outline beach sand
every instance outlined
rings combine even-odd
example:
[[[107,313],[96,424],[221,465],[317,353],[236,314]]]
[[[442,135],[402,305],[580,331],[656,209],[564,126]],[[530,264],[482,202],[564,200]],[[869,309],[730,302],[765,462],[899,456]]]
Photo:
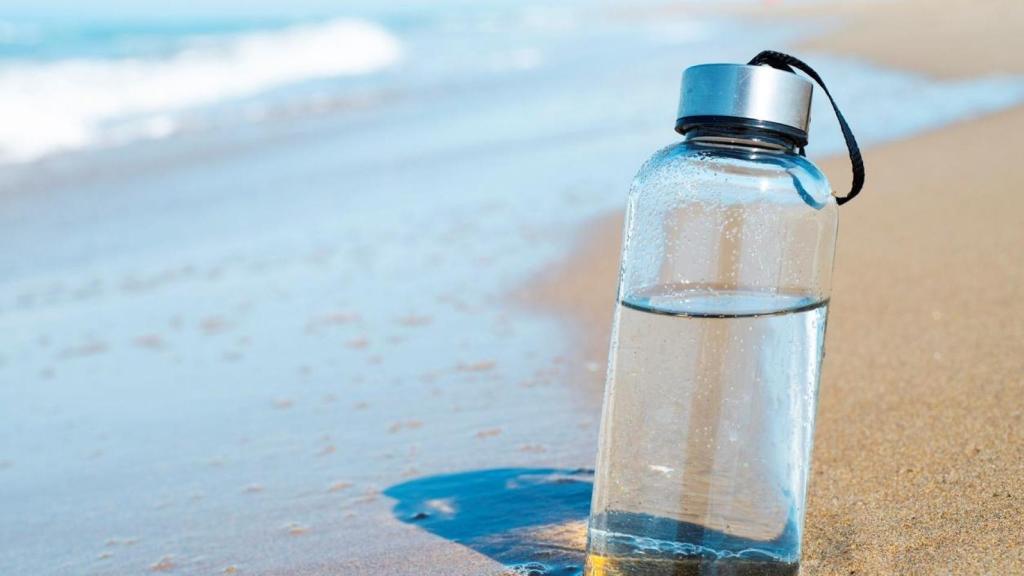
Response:
[[[1024,246],[1024,200],[1020,194],[1019,150],[1024,146],[1024,110],[1019,108],[866,151],[867,185],[862,196],[842,210],[804,546],[804,574],[1007,574],[1024,572],[1024,317],[1022,250]],[[849,29],[807,45],[931,72],[962,75],[1018,71],[1021,64],[1000,58],[988,60],[992,43],[1005,41],[1006,24],[991,28],[997,39],[986,39],[982,22],[998,21],[998,9],[966,20],[963,29],[948,25],[956,17],[943,11],[921,11],[914,2],[861,10]],[[569,314],[585,341],[583,355],[591,362],[604,362],[615,292],[622,214],[612,213],[592,223],[573,256],[544,275],[529,292],[540,307]],[[939,18],[947,25],[932,27],[929,40],[899,51],[897,39],[885,40],[914,9],[926,25]],[[955,60],[934,52],[955,31],[980,39]],[[848,160],[842,156],[821,163],[839,192],[849,184]],[[579,372],[596,401],[603,386],[603,377]],[[880,42],[864,42],[869,30]]]
[[[1018,56],[1022,24],[1024,20],[1024,3],[1013,0],[992,0],[981,3],[968,0],[945,1],[939,4],[922,0],[903,0],[898,2],[879,2],[833,3],[814,8],[804,6],[787,8],[784,12],[805,16],[816,15],[842,19],[842,27],[795,47],[801,51],[827,52],[858,57],[894,67],[922,71],[936,77],[968,77],[980,74],[1024,74],[1024,64]]]

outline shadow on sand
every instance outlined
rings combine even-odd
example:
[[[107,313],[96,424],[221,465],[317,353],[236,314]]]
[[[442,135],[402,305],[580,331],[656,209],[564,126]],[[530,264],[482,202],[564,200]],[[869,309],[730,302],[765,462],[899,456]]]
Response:
[[[508,567],[510,574],[533,576],[581,574],[593,476],[591,470],[509,468],[474,471],[421,478],[395,485],[383,492],[397,501],[392,511],[400,521],[417,525],[431,533],[466,546],[492,558]]]

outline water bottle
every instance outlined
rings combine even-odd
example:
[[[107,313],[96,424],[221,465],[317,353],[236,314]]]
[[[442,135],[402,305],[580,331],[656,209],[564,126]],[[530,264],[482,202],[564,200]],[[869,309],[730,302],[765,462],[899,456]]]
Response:
[[[685,69],[676,128],[683,140],[656,153],[637,173],[629,197],[588,539],[586,575],[796,575],[799,568],[801,537],[820,372],[823,356],[839,204],[855,196],[863,183],[863,163],[846,121],[835,107],[854,165],[854,190],[837,201],[824,174],[804,156],[813,84],[792,69],[801,69],[827,90],[812,69],[791,56],[767,51],[749,64],[708,64]]]

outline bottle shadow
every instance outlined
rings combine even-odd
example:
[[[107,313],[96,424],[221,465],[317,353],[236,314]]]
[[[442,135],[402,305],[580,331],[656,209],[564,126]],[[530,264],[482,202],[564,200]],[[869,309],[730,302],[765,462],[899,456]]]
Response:
[[[512,574],[529,576],[581,574],[593,478],[593,471],[585,469],[553,469],[507,468],[473,471],[419,478],[389,487],[383,493],[397,501],[393,508],[395,517],[405,523],[414,524],[431,533],[482,553],[505,565]]]

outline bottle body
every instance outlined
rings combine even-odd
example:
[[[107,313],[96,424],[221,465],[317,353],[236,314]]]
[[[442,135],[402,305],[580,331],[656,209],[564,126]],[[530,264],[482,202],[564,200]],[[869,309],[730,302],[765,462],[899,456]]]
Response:
[[[756,138],[746,131],[694,131],[685,141],[658,152],[641,170],[631,188],[588,539],[587,574],[795,574],[798,567],[805,498],[836,234],[837,212],[827,181],[817,168],[786,145]]]

